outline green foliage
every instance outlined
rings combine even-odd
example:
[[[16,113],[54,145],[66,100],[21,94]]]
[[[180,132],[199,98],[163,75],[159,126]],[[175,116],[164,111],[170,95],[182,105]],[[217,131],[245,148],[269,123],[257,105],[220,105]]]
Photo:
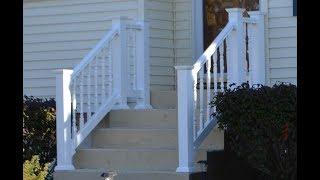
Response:
[[[26,160],[23,164],[23,179],[26,180],[44,180],[48,173],[47,170],[48,172],[49,163],[45,164],[46,165],[41,166],[39,162],[39,156],[35,155],[36,156],[32,156],[31,160]]]
[[[41,165],[48,162],[52,162],[56,155],[56,144],[55,133],[56,129],[55,122],[55,100],[50,98],[50,100],[31,97],[25,96],[23,106],[23,157],[24,161],[31,159],[33,155],[39,155]]]
[[[225,146],[242,158],[246,160],[251,166],[270,176],[275,179],[284,180],[296,179],[297,157],[297,117],[296,113],[297,109],[296,90],[296,86],[289,84],[278,84],[271,87],[259,85],[251,87],[247,84],[243,84],[233,89],[229,89],[224,93],[219,93],[212,103],[217,106],[217,116],[219,128],[225,129]]]

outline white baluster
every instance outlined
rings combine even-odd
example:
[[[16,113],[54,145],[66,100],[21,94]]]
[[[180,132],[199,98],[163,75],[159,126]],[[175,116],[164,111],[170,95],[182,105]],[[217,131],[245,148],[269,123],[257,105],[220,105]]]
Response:
[[[83,91],[83,85],[84,87],[83,80],[83,72],[81,72],[80,75],[80,84],[79,82],[80,89],[80,93],[79,91],[80,95],[80,120],[79,118],[80,122],[80,128],[81,130],[84,126],[84,119],[83,104],[84,104],[83,97],[84,92]]]
[[[197,82],[198,84],[197,79],[197,74],[195,75],[193,75],[194,80],[193,93],[194,108],[193,111],[195,111],[191,113],[193,113],[193,139],[195,140],[197,136],[197,122],[196,117],[197,101]]]
[[[219,48],[220,58],[220,79],[219,77],[220,81],[220,92],[223,92],[224,88],[224,55],[223,57],[224,51],[224,43],[222,43]]]
[[[230,37],[229,34],[226,38],[226,52],[227,50],[226,55],[226,59],[227,69],[227,73],[228,74],[230,70],[228,66],[229,63],[228,62],[230,58]],[[229,77],[227,74],[227,80],[226,79],[227,85],[229,85],[229,81],[228,77]]]
[[[217,53],[214,53],[212,57],[213,57],[213,70],[214,86],[214,96],[216,96],[218,91],[217,87],[218,85],[218,81],[217,66]],[[214,114],[216,111],[216,107],[213,108]]]
[[[204,110],[203,105],[204,101],[203,103],[204,95],[204,86],[203,82],[204,76],[204,71],[203,73],[204,68],[202,67],[199,72],[200,82],[200,95],[199,99],[200,103],[199,101],[200,105],[199,103],[200,108],[199,121],[200,125],[199,123],[199,130],[202,130],[203,128],[203,112]]]
[[[112,78],[113,74],[112,73],[112,66],[113,62],[112,57],[111,51],[112,52],[111,42],[109,42],[108,45],[108,58],[109,62],[108,69],[108,92],[107,90],[108,96],[111,96],[112,92]]]
[[[94,74],[95,78],[94,76],[95,90],[95,109],[94,107],[95,114],[97,112],[99,107],[98,106],[98,59],[96,56],[95,61],[95,76]]]
[[[210,92],[211,88],[210,89],[211,83],[211,71],[210,73],[211,67],[211,59],[210,57],[207,61],[207,109],[206,113],[207,121],[210,120],[210,112],[211,114],[210,110],[211,108],[210,106],[211,96]]]
[[[134,30],[133,33],[132,45],[133,55],[132,63],[133,65],[133,90],[137,90],[136,84],[137,79],[136,64],[137,60],[136,53],[136,45],[135,47],[136,41],[136,30]]]
[[[76,103],[76,80],[74,80],[72,86],[72,91],[71,95],[72,93],[71,99],[72,97],[72,124],[73,130],[72,128],[73,134],[72,132],[72,137],[75,141],[75,136],[77,132],[76,119],[76,107],[77,109],[76,105],[77,101]]]
[[[101,102],[104,102],[105,100],[105,73],[106,75],[105,70],[105,65],[106,55],[105,53],[106,49],[103,49],[102,53],[101,64],[101,77],[102,75],[101,80],[102,85],[101,90]]]
[[[248,82],[249,81],[248,76],[248,62],[249,64],[247,57],[248,48],[247,47],[247,23],[244,22],[243,25],[244,25],[243,30],[243,35],[244,39],[243,37],[244,51],[244,59],[245,57],[244,64],[245,80],[245,82]]]
[[[252,70],[251,67],[252,69],[252,61],[251,63],[252,56],[251,52],[253,52],[253,40],[254,36],[252,32],[252,30],[253,29],[249,28],[251,26],[247,25],[249,26],[248,29],[247,28],[248,32],[248,50],[247,50],[249,54],[249,69],[247,70],[248,76],[247,82],[248,80],[249,82],[250,87],[252,84],[251,74]]]
[[[88,108],[87,117],[87,121],[90,117],[91,119],[91,63],[89,63],[88,66],[88,73],[87,84],[88,98],[87,102]]]

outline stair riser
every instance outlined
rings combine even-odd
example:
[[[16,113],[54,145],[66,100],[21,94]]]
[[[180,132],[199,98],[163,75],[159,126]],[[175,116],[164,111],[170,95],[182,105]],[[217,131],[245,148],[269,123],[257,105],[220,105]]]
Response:
[[[74,159],[74,163],[75,167],[81,169],[86,168],[90,169],[95,168],[99,169],[101,168],[110,170],[131,171],[170,171],[174,172],[178,166],[178,152],[175,150],[124,150],[117,150],[95,149],[89,149],[85,150],[81,150],[75,155]],[[200,150],[197,154],[196,161],[206,159],[206,151]]]
[[[152,110],[143,110],[139,111],[131,110],[122,110],[112,111],[109,115],[109,125],[112,129],[112,127],[131,128],[155,128],[153,129],[160,128],[177,128],[177,114],[176,110],[159,110],[156,109]]]
[[[151,173],[145,174],[141,173],[131,174],[127,173],[129,174],[119,174],[119,175],[114,177],[114,180],[189,180],[189,176],[185,174],[173,174],[155,173]]]
[[[101,177],[101,175],[103,172],[104,171],[98,172],[90,172],[72,171],[56,171],[58,172],[54,172],[54,174],[53,179],[56,180],[103,180],[105,179]]]
[[[92,147],[95,148],[178,148],[178,139],[177,135],[178,131],[175,129],[159,129],[155,130],[149,129],[151,130],[145,129],[97,129],[92,136]],[[200,147],[201,149],[218,150],[224,150],[224,135],[223,131],[219,130],[218,128],[214,128],[213,130],[203,142]]]
[[[164,130],[133,129],[135,130],[129,129],[99,129],[93,133],[92,140],[92,146],[95,148],[109,148],[113,147],[130,148],[177,148],[178,143],[177,142],[177,130],[173,129],[174,130],[170,130],[162,129]]]
[[[189,174],[177,173],[172,172],[172,173],[153,172],[149,173],[145,172],[123,173],[121,172],[114,176],[114,180],[189,180]],[[69,171],[66,172],[60,171],[54,173],[54,180],[101,180],[105,179],[99,176],[103,173],[103,171],[98,172],[89,172]]]

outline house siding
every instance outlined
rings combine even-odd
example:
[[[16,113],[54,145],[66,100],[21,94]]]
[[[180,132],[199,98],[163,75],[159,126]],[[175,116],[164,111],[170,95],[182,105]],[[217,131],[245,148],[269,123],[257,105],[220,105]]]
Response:
[[[24,0],[23,39],[23,52],[24,94],[42,97],[55,97],[55,75],[52,70],[64,68],[73,69],[111,27],[111,17],[119,14],[136,19],[140,18],[141,12],[138,8],[144,2],[143,17],[150,25],[150,76],[151,90],[170,90],[175,89],[175,74],[174,65],[189,65],[193,63],[192,54],[192,0],[46,0],[42,1],[34,0]],[[266,21],[266,41],[267,63],[266,70],[267,82],[271,85],[278,81],[297,83],[297,34],[297,27],[296,16],[293,16],[293,0],[268,0],[268,15]]]
[[[293,0],[268,0],[268,28],[269,60],[269,65],[267,74],[269,74],[269,78],[268,78],[270,85],[274,84],[278,82],[289,82],[297,85],[297,20],[296,16],[293,16]]]
[[[174,57],[174,50],[173,46],[174,38],[173,30],[174,26],[173,9],[173,0],[145,0],[145,19],[150,25],[150,63],[151,71],[150,69],[151,77],[150,75],[151,87],[152,90],[173,90],[175,87],[175,80]]]
[[[23,39],[23,52],[24,94],[40,97],[55,97],[55,75],[53,70],[62,68],[69,69],[73,69],[82,59],[96,44],[111,27],[111,22],[110,17],[119,14],[133,18],[136,18],[138,13],[137,8],[137,0],[48,0],[44,1],[24,1]]]
[[[175,51],[175,61],[176,65],[191,65],[194,61],[192,58],[192,0],[174,0],[174,11],[175,15],[174,22],[174,39],[175,45],[174,43]]]

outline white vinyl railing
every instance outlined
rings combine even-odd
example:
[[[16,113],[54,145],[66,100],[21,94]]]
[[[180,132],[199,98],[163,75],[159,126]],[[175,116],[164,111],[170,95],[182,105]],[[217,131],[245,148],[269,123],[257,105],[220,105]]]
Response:
[[[73,70],[59,70],[57,76],[56,96],[57,114],[57,165],[56,170],[63,170],[74,169],[72,162],[72,158],[77,148],[107,114],[113,109],[128,109],[128,98],[134,98],[136,103],[135,109],[142,109],[150,108],[149,82],[148,47],[148,28],[147,24],[142,22],[134,22],[124,17],[113,19],[111,29],[100,41]]]
[[[244,82],[248,82],[251,84],[264,84],[265,80],[264,33],[264,16],[259,12],[248,12],[251,17],[243,17],[244,9],[235,8],[227,9],[229,16],[229,21],[225,27],[211,44],[199,58],[193,66],[176,66],[177,74],[178,119],[179,162],[179,166],[176,172],[190,172],[195,171],[194,161],[195,153],[203,141],[211,131],[217,125],[216,114],[216,107],[209,105],[218,92],[224,92],[232,83],[239,85]]]

